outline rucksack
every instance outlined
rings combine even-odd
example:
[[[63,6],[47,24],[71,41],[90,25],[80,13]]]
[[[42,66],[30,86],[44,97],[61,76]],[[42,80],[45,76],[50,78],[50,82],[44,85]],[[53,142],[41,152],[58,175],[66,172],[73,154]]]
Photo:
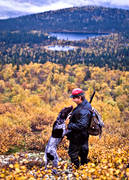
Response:
[[[92,107],[93,108],[88,110],[92,113],[91,114],[90,123],[88,129],[88,131],[89,135],[96,136],[100,135],[99,136],[100,138],[102,133],[102,129],[104,125],[104,124],[102,120],[101,116],[98,111],[94,108]]]

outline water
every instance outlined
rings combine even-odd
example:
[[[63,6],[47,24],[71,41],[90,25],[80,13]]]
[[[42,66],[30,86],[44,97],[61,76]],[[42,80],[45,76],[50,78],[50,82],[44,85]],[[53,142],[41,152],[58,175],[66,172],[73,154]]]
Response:
[[[77,41],[90,38],[93,37],[101,36],[104,35],[108,35],[106,34],[99,34],[93,33],[95,34],[91,33],[93,34],[89,33],[91,34],[85,33],[77,33],[63,32],[56,32],[52,33],[49,33],[50,36],[54,36],[57,37],[58,40],[66,40],[75,41],[76,40]]]
[[[95,34],[91,33],[93,34],[89,33],[91,34],[85,33],[79,33],[63,32],[55,32],[53,33],[49,33],[50,37],[51,36],[57,37],[58,40],[66,40],[75,41],[75,40],[77,41],[86,39],[90,38],[104,35],[109,35],[107,34],[99,34],[93,33]],[[50,50],[55,51],[65,51],[74,50],[75,48],[71,46],[66,46],[57,45],[53,46],[50,46],[46,47]]]
[[[57,45],[53,46],[48,46],[49,51],[50,50],[57,51],[63,51],[74,50],[74,48],[70,46],[66,46]]]

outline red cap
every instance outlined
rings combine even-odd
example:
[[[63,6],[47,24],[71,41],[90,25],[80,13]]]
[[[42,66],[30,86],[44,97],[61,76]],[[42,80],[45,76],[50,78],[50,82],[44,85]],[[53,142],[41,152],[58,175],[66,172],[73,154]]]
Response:
[[[71,98],[76,97],[83,95],[84,95],[84,94],[83,90],[79,88],[76,88],[72,90],[72,95],[70,96]]]

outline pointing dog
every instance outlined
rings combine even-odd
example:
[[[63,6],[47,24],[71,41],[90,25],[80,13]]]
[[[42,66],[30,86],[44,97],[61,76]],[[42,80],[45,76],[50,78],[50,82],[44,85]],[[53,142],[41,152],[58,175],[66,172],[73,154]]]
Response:
[[[61,110],[56,120],[53,125],[52,133],[47,145],[46,145],[44,158],[45,164],[45,169],[47,169],[47,165],[49,161],[49,160],[53,161],[53,167],[57,167],[58,166],[58,162],[59,160],[57,152],[57,148],[59,144],[62,140],[64,136],[66,133],[66,128],[65,121],[72,110],[73,108],[73,106],[68,106],[70,107],[66,107]]]

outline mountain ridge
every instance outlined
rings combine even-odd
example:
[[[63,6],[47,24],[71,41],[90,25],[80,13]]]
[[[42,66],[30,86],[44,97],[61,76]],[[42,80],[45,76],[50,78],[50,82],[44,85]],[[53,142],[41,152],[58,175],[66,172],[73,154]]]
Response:
[[[60,10],[48,11],[41,13],[39,13],[23,16],[18,17],[5,20],[0,20],[0,31],[14,31],[18,30],[25,31],[36,30],[40,30],[46,33],[49,32],[66,32],[64,31],[73,32],[98,33],[124,32],[127,32],[129,28],[129,10],[118,9],[116,8],[111,8],[92,6],[84,6],[82,7],[77,7],[61,9]]]

